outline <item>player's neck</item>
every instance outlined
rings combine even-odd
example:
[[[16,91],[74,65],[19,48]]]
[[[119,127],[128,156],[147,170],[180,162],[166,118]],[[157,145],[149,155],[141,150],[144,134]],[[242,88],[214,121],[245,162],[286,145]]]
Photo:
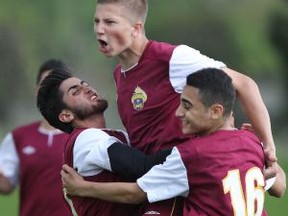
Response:
[[[236,129],[232,126],[231,125],[229,121],[222,122],[220,121],[218,122],[213,124],[208,130],[200,132],[201,133],[197,133],[197,136],[201,137],[206,136],[207,136],[216,132],[216,131],[225,130],[234,130]]]
[[[124,51],[118,56],[119,58],[119,63],[120,63],[122,67],[121,66],[122,71],[128,71],[128,70],[133,68],[139,61],[149,41],[148,40],[146,37],[144,37],[136,41],[135,39],[135,41],[131,47]]]
[[[76,128],[105,128],[106,126],[106,122],[104,116],[105,115],[95,115],[83,120],[75,120],[74,124]]]
[[[42,121],[41,119],[40,127],[44,129],[45,130],[51,131],[56,130],[57,130],[57,129],[53,127],[44,119]]]
[[[214,128],[215,129],[211,132],[214,133],[212,132],[227,130],[225,131],[235,130],[235,128],[231,125],[229,121],[225,121],[225,122],[222,123],[224,124],[221,124]]]

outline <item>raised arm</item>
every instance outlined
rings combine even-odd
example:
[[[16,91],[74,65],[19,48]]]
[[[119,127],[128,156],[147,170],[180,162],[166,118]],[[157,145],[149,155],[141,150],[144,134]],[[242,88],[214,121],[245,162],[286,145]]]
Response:
[[[260,138],[263,143],[265,156],[266,164],[268,168],[266,171],[266,176],[275,176],[277,168],[275,162],[277,161],[276,154],[276,150],[274,142],[272,133],[270,117],[267,109],[264,103],[262,98],[258,87],[254,80],[247,76],[231,69],[227,68],[222,69],[232,78],[234,86],[237,92],[237,96],[247,117],[248,117],[252,124],[255,131]]]

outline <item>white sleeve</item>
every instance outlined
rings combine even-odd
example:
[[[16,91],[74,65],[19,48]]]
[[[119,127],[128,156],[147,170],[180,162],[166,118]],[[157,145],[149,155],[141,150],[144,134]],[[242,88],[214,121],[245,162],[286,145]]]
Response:
[[[186,197],[189,192],[189,186],[188,182],[187,171],[184,165],[179,152],[175,146],[169,156],[168,154],[166,161],[162,164],[154,166],[152,169],[143,176],[137,180],[137,184],[143,191],[147,193],[148,200],[150,203],[168,199],[178,196],[182,196]]]
[[[219,61],[217,61],[202,54],[197,50],[190,47],[186,45],[178,45],[174,50],[172,56],[170,60],[169,71],[170,81],[176,92],[181,93],[186,83],[186,78],[188,75],[201,69],[208,68],[208,67],[219,68],[226,67],[226,66],[223,62]]]
[[[114,143],[119,141],[117,138],[109,135],[100,129],[93,128],[89,128],[80,133],[76,139],[73,151],[73,159],[74,157],[73,164],[74,168],[78,168],[77,169],[80,175],[85,176],[95,175],[101,172],[105,169],[111,171],[111,167],[109,158],[107,150],[110,145]]]
[[[13,138],[12,133],[8,133],[3,140],[1,145],[0,148],[0,169],[3,173],[9,180],[11,184],[15,186],[16,185],[18,184],[19,172],[19,158],[16,150],[15,143]]]

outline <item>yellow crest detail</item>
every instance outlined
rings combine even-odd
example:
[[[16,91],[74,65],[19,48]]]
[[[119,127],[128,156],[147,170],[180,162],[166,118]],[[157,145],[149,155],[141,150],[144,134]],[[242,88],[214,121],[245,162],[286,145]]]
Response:
[[[133,108],[136,110],[140,110],[144,107],[144,103],[145,103],[147,99],[147,95],[138,85],[135,89],[131,98],[131,101],[133,105]]]

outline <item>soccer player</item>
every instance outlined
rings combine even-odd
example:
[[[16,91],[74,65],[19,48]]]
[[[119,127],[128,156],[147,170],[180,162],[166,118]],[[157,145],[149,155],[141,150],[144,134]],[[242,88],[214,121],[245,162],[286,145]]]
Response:
[[[145,32],[145,23],[148,10],[147,0],[98,0],[96,6],[94,22],[94,29],[99,45],[99,51],[108,57],[115,57],[120,61],[114,72],[114,76],[117,89],[117,103],[120,116],[133,145],[140,150],[149,153],[153,153],[160,149],[174,146],[184,140],[183,135],[181,138],[180,122],[175,118],[174,113],[179,104],[179,98],[184,86],[187,75],[194,72],[207,67],[220,68],[232,78],[232,81],[237,93],[238,98],[264,145],[265,152],[268,165],[274,164],[276,158],[275,147],[271,130],[271,126],[269,114],[262,99],[258,88],[255,82],[247,76],[229,68],[223,62],[217,61],[202,54],[197,50],[185,45],[174,45],[147,39]]]
[[[65,153],[64,158],[66,163],[74,168],[88,181],[109,181],[107,182],[132,179],[135,180],[147,172],[152,166],[163,162],[172,149],[162,151],[157,154],[150,156],[146,156],[140,151],[127,146],[130,143],[126,133],[120,130],[115,130],[106,128],[104,113],[108,106],[108,102],[100,96],[98,92],[88,85],[88,83],[73,76],[69,73],[61,70],[53,70],[43,81],[38,92],[37,101],[37,105],[40,111],[50,124],[59,129],[71,134],[65,147]],[[132,206],[115,204],[97,199],[78,197],[65,196],[69,204],[73,213],[82,216],[116,216],[138,215],[138,206]],[[121,180],[116,174],[122,175]]]
[[[116,57],[119,63],[113,73],[116,85],[118,112],[133,146],[142,151],[150,154],[162,149],[172,147],[188,139],[181,132],[180,122],[175,118],[174,113],[179,103],[179,98],[184,86],[187,75],[198,70],[209,67],[220,68],[232,78],[233,84],[236,89],[238,98],[245,112],[264,144],[266,159],[268,167],[266,171],[268,176],[276,174],[276,151],[271,129],[271,124],[269,114],[262,99],[256,84],[251,78],[227,67],[223,62],[217,61],[202,54],[197,50],[185,45],[174,45],[147,39],[145,32],[145,23],[148,11],[147,0],[97,0],[94,21],[94,29],[101,53],[108,57]],[[155,212],[162,213],[156,207],[162,203],[158,203],[146,209],[147,213]],[[163,205],[172,210],[176,202],[172,200],[169,208],[167,202]]]
[[[263,173],[264,163],[264,154],[261,142],[255,134],[248,130],[238,130],[233,127],[230,118],[235,96],[231,78],[221,70],[208,68],[191,74],[187,78],[187,83],[181,95],[181,101],[176,111],[176,116],[182,121],[182,134],[195,134],[196,138],[191,139],[174,147],[171,153],[162,165],[156,165],[135,183],[93,183],[84,181],[76,175],[70,167],[64,166],[61,172],[64,185],[69,193],[82,196],[94,197],[115,202],[134,203],[139,203],[148,199],[152,203],[178,196],[185,196],[183,215],[222,215],[266,215],[264,208],[264,196],[265,178]],[[74,181],[74,189],[69,182],[69,181]]]
[[[19,211],[19,216],[67,216],[72,215],[62,193],[62,186],[61,179],[59,175],[63,162],[63,157],[64,145],[69,135],[58,130],[49,125],[45,118],[41,120],[17,127],[7,134],[3,140],[0,149],[0,193],[5,194],[10,194],[18,184],[20,186]],[[42,81],[54,68],[62,68],[64,71],[67,67],[62,61],[55,59],[49,59],[40,66],[36,82],[37,89]],[[37,95],[38,89],[35,90]]]

